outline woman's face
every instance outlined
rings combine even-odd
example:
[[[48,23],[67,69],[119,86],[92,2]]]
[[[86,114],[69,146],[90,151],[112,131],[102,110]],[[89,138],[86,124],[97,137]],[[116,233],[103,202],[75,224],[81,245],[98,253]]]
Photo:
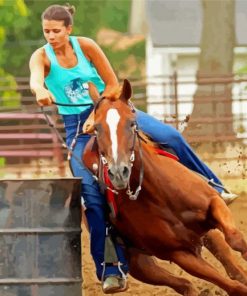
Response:
[[[53,48],[57,48],[61,47],[68,42],[68,37],[70,34],[72,30],[71,26],[66,27],[63,21],[47,20],[44,19],[42,22],[43,32],[44,36],[46,40]]]

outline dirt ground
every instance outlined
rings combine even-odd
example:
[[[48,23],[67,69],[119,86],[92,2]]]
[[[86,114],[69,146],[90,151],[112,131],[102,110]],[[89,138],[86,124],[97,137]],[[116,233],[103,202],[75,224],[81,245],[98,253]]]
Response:
[[[89,251],[89,241],[87,231],[83,228],[83,236],[82,240],[83,244],[83,251],[82,255],[83,265],[83,296],[100,296],[104,295],[101,290],[101,285],[97,280],[95,274],[95,270]],[[128,275],[129,288],[126,292],[115,294],[121,296],[162,296],[160,295],[172,296],[179,295],[173,290],[167,287],[155,286],[145,284],[138,281],[129,276]],[[161,265],[174,274],[190,279],[200,292],[200,296],[211,296],[215,295],[222,296],[228,295],[224,291],[212,284],[196,278],[189,275],[174,264],[168,262],[160,261]],[[246,215],[247,209],[247,193],[242,193],[241,195],[230,207],[238,227],[244,234],[247,240],[247,219]],[[225,274],[225,272],[220,263],[214,258],[211,255],[207,250],[203,250],[203,257],[207,259],[207,261],[214,265],[218,270]],[[247,263],[235,251],[236,259],[247,271]]]

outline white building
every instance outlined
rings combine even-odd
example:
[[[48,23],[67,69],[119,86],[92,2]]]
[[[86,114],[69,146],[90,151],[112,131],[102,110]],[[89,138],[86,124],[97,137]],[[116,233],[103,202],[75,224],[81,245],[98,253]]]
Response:
[[[179,77],[183,77],[184,81],[188,80],[188,84],[183,84],[182,90],[178,88],[178,98],[183,97],[183,101],[187,99],[191,101],[197,85],[193,83],[198,67],[198,58],[200,51],[200,39],[202,27],[202,9],[200,0],[139,0],[145,5],[147,29],[146,56],[146,73],[148,80],[152,83],[147,86],[148,106],[148,112],[153,115],[161,119],[174,113],[174,105],[169,104],[169,96],[172,90],[169,77],[176,70]],[[243,0],[236,0],[236,30],[237,46],[235,49],[235,57],[234,72],[247,64],[247,1]],[[192,109],[192,103],[180,104],[179,115],[190,114]],[[246,94],[246,84],[233,89],[234,94],[241,95]],[[244,108],[233,105],[233,113],[240,112],[238,109]],[[163,100],[166,98],[168,104],[153,104],[156,102]],[[247,103],[244,107],[247,111]],[[167,75],[167,79],[163,78]]]

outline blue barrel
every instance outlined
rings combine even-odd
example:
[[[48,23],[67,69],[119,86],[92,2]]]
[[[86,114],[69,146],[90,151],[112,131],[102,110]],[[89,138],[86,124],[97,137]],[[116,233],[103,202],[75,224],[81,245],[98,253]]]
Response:
[[[81,270],[81,218],[80,185],[81,183],[79,178],[66,178],[66,179],[10,180],[0,180],[0,296],[78,296],[82,295],[81,288],[82,281]]]

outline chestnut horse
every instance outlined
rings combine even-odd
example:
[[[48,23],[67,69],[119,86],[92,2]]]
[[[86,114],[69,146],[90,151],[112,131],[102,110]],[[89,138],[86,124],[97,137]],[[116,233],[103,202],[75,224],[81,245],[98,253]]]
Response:
[[[125,80],[121,92],[101,98],[96,104],[94,111],[94,123],[91,127],[95,131],[98,148],[96,153],[92,148],[94,142],[93,137],[88,144],[84,154],[83,161],[89,169],[102,175],[101,167],[105,166],[114,189],[118,192],[115,200],[118,210],[117,216],[111,220],[113,224],[127,245],[127,255],[131,275],[137,279],[149,284],[169,286],[182,295],[195,296],[199,294],[189,280],[175,276],[168,272],[157,263],[153,256],[163,260],[168,260],[175,263],[192,275],[211,282],[223,289],[231,296],[247,295],[247,277],[245,271],[237,265],[231,253],[230,248],[241,253],[243,258],[247,260],[247,245],[242,234],[236,228],[230,211],[217,192],[199,176],[175,160],[158,154],[155,149],[155,145],[147,141],[144,141],[137,128],[135,113],[129,101],[132,91],[129,81]],[[202,245],[206,246],[223,264],[230,278],[226,278],[200,256]]]

